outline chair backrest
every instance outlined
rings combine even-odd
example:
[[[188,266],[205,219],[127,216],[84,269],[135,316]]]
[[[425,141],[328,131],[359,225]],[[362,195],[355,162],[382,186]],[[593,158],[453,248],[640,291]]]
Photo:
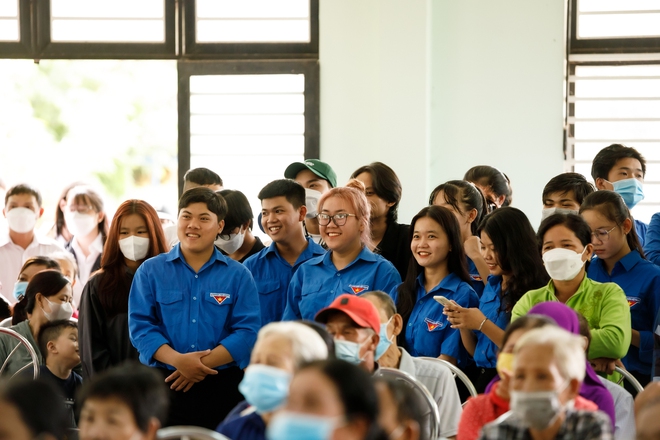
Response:
[[[618,382],[619,385],[621,385],[625,379],[628,381],[639,394],[645,388],[641,384],[631,373],[626,370],[616,366],[614,370],[622,376],[622,377]]]
[[[5,328],[10,328],[12,325],[12,317],[9,317],[1,321],[0,322],[0,327]]]
[[[373,375],[378,376],[391,378],[402,381],[408,386],[413,389],[420,399],[428,409],[425,417],[428,422],[426,427],[429,439],[436,439],[439,437],[440,415],[438,407],[432,395],[424,385],[411,375],[401,370],[381,367]]]
[[[0,334],[4,334],[11,338],[15,339],[17,341],[17,345],[12,350],[9,354],[6,359],[2,360],[3,364],[0,368],[0,377],[8,364],[9,360],[17,351],[19,347],[23,346],[28,352],[31,358],[31,362],[19,369],[12,377],[12,378],[20,374],[24,370],[32,366],[34,375],[34,379],[37,379],[39,374],[39,359],[33,347],[27,339],[13,330],[6,328],[0,327]]]
[[[477,391],[473,384],[464,372],[462,371],[456,366],[447,361],[436,358],[430,357],[419,357],[422,359],[437,362],[442,364],[446,367],[450,369],[454,377],[461,381],[466,387],[471,396],[474,397],[478,395]],[[463,402],[463,406],[467,403]]]
[[[205,428],[193,426],[173,426],[171,427],[163,428],[158,430],[157,435],[157,440],[172,440],[176,439],[187,440],[231,440],[227,437],[217,432]]]

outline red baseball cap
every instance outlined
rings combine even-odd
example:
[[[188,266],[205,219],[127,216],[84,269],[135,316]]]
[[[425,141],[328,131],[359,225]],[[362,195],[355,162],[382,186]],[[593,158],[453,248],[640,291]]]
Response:
[[[380,320],[379,313],[374,305],[368,300],[352,294],[343,294],[338,297],[327,307],[318,312],[315,317],[315,321],[325,324],[331,311],[341,311],[347,315],[359,326],[363,328],[372,328],[376,334],[380,334]]]

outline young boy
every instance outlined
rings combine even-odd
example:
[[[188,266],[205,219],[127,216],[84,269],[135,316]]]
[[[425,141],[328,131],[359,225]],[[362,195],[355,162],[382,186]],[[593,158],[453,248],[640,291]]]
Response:
[[[79,440],[156,440],[158,429],[164,424],[167,415],[168,401],[167,389],[159,375],[152,370],[139,364],[129,363],[104,371],[85,383],[79,399],[81,407],[79,425]]]
[[[17,280],[23,262],[30,257],[44,255],[64,250],[59,244],[50,238],[35,235],[36,223],[43,213],[41,192],[30,186],[23,183],[10,188],[5,195],[3,214],[7,221],[8,227],[7,233],[0,231],[0,293],[11,305],[17,301],[12,294],[14,285]]]
[[[621,195],[629,209],[633,209],[635,205],[644,199],[643,186],[646,169],[646,160],[636,149],[618,144],[613,144],[598,152],[592,163],[591,174],[598,190],[612,190]],[[635,219],[635,227],[640,243],[644,245],[648,225]]]
[[[56,320],[47,323],[41,327],[38,337],[39,348],[45,359],[45,365],[40,366],[40,376],[56,384],[61,390],[64,395],[71,418],[71,426],[75,427],[74,409],[76,392],[82,384],[82,377],[72,370],[80,363],[78,340],[78,328],[76,323],[69,320]]]
[[[209,188],[199,187],[188,190],[180,198],[177,225],[179,243],[168,253],[159,255],[144,262],[135,273],[129,297],[129,324],[130,338],[143,364],[158,368],[172,388],[172,404],[168,421],[169,425],[194,425],[214,429],[232,408],[243,399],[238,388],[261,322],[257,289],[250,273],[243,265],[224,256],[213,246],[217,236],[222,230],[227,209],[225,200]]]
[[[325,253],[324,249],[310,238],[305,239],[302,221],[306,217],[305,196],[305,189],[295,181],[288,179],[280,179],[267,184],[260,192],[258,196],[262,204],[262,227],[272,240],[272,244],[246,260],[244,264],[252,274],[257,286],[261,310],[261,324],[265,325],[270,322],[281,320],[286,306],[288,285],[293,275],[299,266],[311,258]]]
[[[570,212],[578,214],[581,204],[585,197],[595,191],[594,186],[582,175],[578,173],[567,172],[558,175],[552,178],[546,185],[543,190],[542,199],[543,205],[542,220],[551,215],[557,212]]]

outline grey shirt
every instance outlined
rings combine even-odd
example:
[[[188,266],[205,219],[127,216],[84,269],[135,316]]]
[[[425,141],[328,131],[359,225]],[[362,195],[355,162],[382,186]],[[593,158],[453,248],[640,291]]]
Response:
[[[28,351],[25,347],[21,346],[11,356],[7,365],[2,375],[13,375],[23,367],[32,361]],[[39,364],[45,364],[37,344],[31,332],[28,319],[22,322],[10,328],[27,339],[34,349],[37,355]],[[3,364],[13,349],[19,344],[18,340],[6,334],[0,334],[0,366]]]
[[[634,415],[634,400],[632,395],[625,389],[621,386],[601,377],[598,377],[612,395],[614,401],[615,413],[615,427],[614,438],[623,440],[634,439],[636,436],[636,431]]]
[[[450,369],[440,363],[429,360],[416,358],[412,357],[405,349],[399,347],[401,354],[399,369],[411,375],[421,382],[429,391],[438,405],[440,416],[440,420],[439,433],[441,437],[452,437],[457,435],[458,426],[462,411],[462,407],[455,380]]]

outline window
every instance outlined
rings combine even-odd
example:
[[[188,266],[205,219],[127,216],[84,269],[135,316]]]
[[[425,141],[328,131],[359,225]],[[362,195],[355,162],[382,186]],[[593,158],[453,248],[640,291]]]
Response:
[[[581,173],[591,181],[590,169],[593,157],[603,148],[616,142],[636,148],[647,160],[647,169],[644,187],[646,199],[633,209],[634,217],[648,223],[653,213],[660,211],[660,48],[654,48],[660,35],[660,0],[629,0],[625,2],[609,0],[572,0],[572,6],[568,74],[566,157],[566,168]]]
[[[13,1],[9,0],[9,1],[0,2],[0,41],[5,41],[16,42],[20,41],[19,24],[19,4],[18,0]]]

